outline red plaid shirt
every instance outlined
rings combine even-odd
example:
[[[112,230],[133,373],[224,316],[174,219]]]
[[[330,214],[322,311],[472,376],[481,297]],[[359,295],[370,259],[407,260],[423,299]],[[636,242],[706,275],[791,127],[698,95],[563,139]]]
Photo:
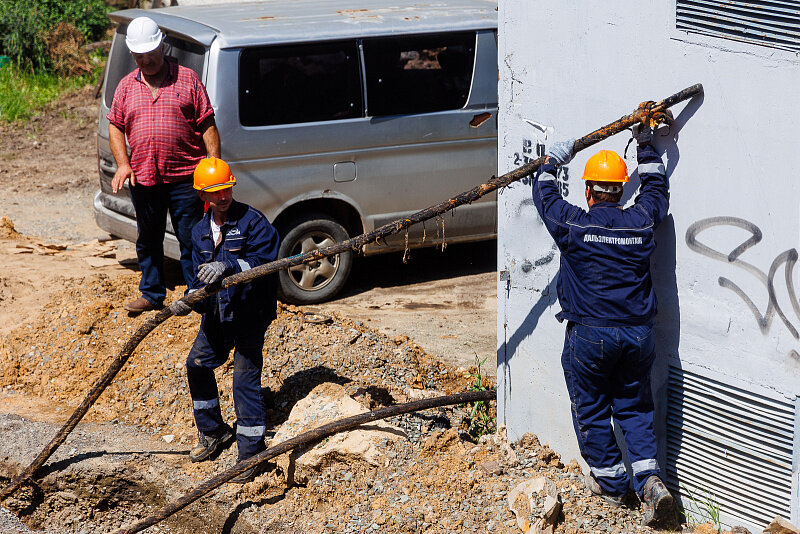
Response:
[[[199,125],[214,113],[204,86],[194,71],[168,61],[169,73],[154,99],[149,88],[141,78],[138,68],[123,78],[116,89],[112,105],[107,117],[110,122],[124,132],[131,148],[130,162],[137,184],[146,186],[189,179],[198,162],[207,155]]]

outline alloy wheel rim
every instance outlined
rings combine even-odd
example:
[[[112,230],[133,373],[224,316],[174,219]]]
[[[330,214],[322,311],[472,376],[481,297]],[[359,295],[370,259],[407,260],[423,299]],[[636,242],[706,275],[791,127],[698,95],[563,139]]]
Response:
[[[324,258],[312,263],[290,267],[287,271],[288,277],[296,287],[304,291],[314,291],[319,290],[327,286],[337,274],[340,264],[340,259],[338,254],[334,256]],[[330,234],[320,231],[314,231],[304,234],[292,248],[290,256],[301,254],[336,244],[336,242]]]

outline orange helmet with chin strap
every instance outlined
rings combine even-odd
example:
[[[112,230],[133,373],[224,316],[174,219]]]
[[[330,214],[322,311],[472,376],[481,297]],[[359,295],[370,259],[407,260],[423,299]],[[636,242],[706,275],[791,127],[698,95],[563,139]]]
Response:
[[[593,187],[595,191],[615,194],[621,192],[624,183],[629,181],[626,165],[624,161],[616,152],[608,150],[602,150],[590,157],[586,164],[582,179],[591,182],[607,182],[602,184],[595,183]]]
[[[206,192],[212,192],[231,187],[236,184],[236,179],[231,173],[230,168],[226,162],[220,159],[213,157],[209,157],[201,160],[195,169],[193,175],[193,186],[195,190]]]

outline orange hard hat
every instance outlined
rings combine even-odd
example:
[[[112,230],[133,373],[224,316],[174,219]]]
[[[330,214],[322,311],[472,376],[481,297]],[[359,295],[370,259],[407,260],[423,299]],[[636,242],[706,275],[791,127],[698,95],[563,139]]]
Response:
[[[207,192],[212,192],[231,187],[236,184],[236,179],[231,173],[230,168],[226,162],[220,159],[213,157],[209,157],[201,160],[196,167],[193,174],[194,179],[193,184],[194,189]]]
[[[616,152],[608,150],[602,150],[590,157],[586,164],[582,180],[601,182],[628,182],[629,180],[626,165],[624,161]]]

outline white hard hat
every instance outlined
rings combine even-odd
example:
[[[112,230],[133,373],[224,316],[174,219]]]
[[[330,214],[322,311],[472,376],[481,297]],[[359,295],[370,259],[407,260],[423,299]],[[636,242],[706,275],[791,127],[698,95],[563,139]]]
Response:
[[[155,21],[148,17],[142,16],[132,20],[128,26],[126,38],[126,44],[129,50],[134,53],[146,53],[156,49],[161,43],[163,35]]]

